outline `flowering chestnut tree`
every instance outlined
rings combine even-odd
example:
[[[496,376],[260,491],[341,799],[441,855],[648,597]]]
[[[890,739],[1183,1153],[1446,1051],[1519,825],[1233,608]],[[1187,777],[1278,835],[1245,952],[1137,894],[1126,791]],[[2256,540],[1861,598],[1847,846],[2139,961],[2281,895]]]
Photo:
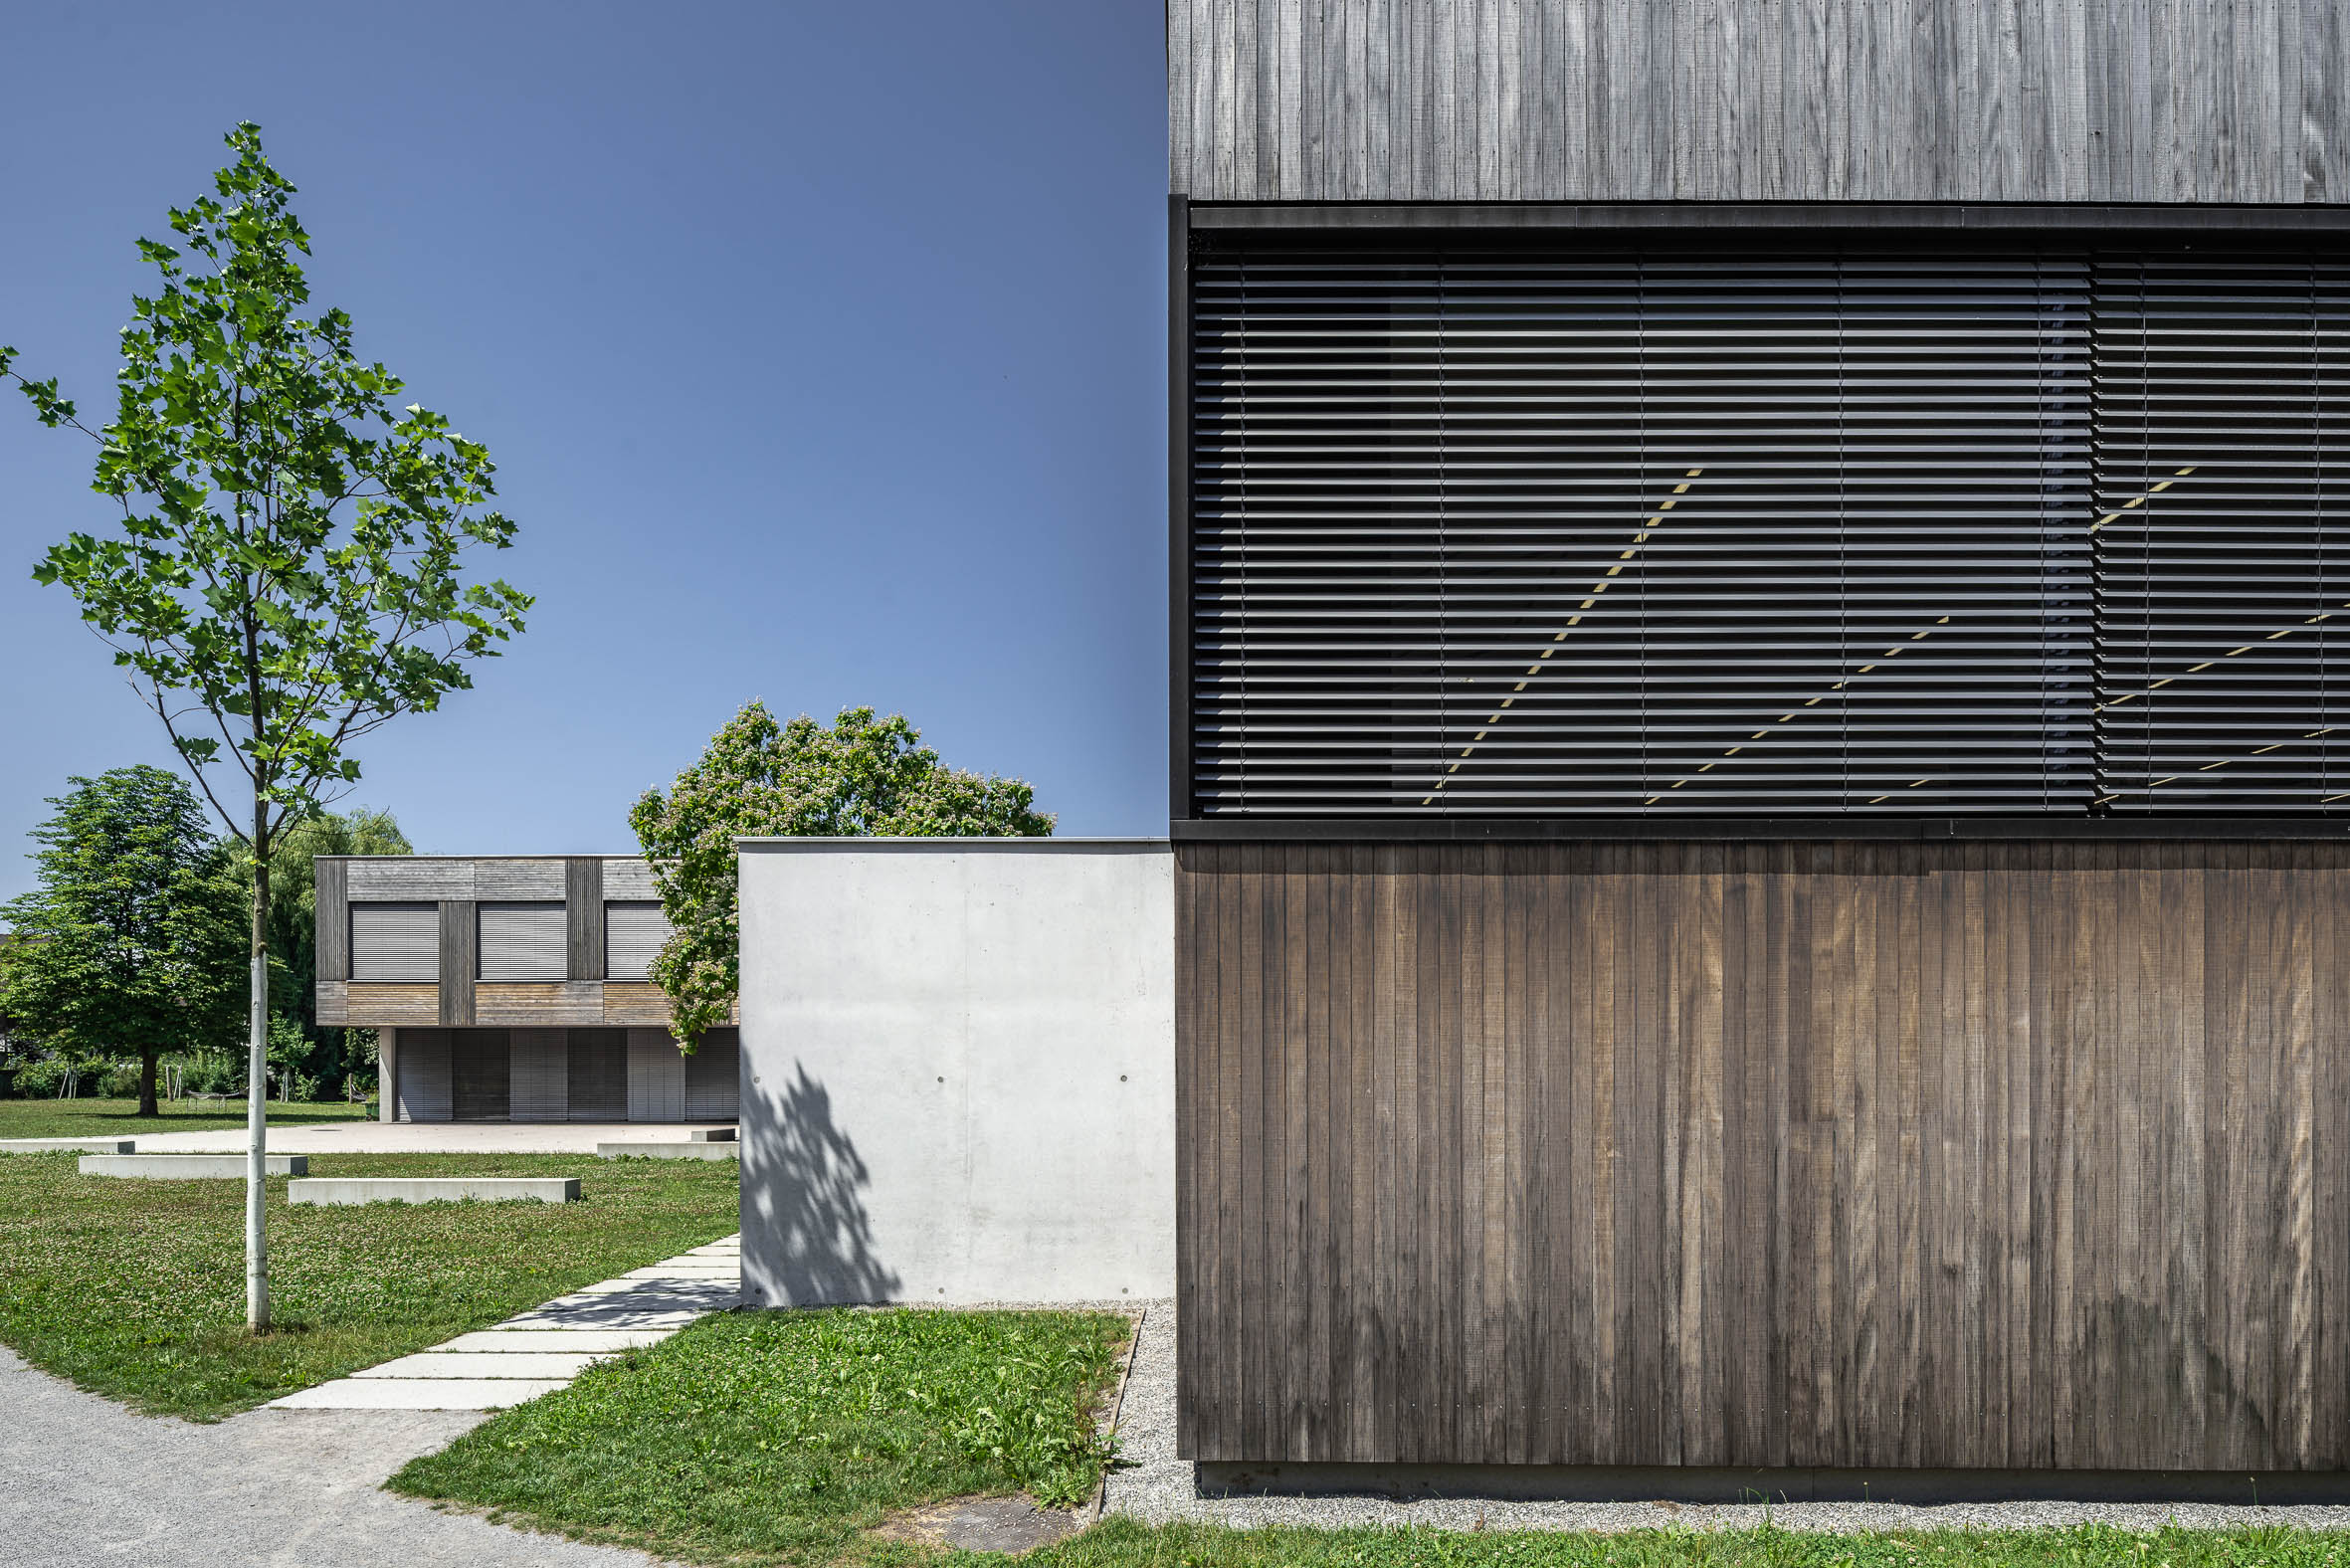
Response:
[[[648,790],[629,815],[654,876],[673,934],[652,963],[652,977],[672,1002],[673,1034],[686,1050],[707,1029],[728,1023],[740,976],[735,842],[736,837],[1050,837],[1055,818],[1033,810],[1033,787],[1022,781],[948,768],[901,714],[877,718],[873,707],[844,708],[829,727],[804,714],[780,725],[761,701],[751,701],[713,736],[700,758],[679,775],[669,792]]]

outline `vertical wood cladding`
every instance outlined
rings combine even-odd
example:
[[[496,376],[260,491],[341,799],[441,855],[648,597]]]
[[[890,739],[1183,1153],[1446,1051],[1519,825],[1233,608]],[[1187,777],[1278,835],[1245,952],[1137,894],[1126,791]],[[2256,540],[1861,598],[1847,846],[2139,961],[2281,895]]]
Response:
[[[464,1026],[475,1024],[475,991],[478,974],[478,937],[477,906],[473,900],[445,899],[439,901],[439,952],[440,1022],[445,1025]]]
[[[339,859],[318,858],[314,863],[314,978],[322,983],[347,981],[350,977],[349,921],[347,891],[347,863]]]
[[[599,857],[574,857],[565,861],[565,902],[567,921],[567,978],[574,980],[600,980],[605,978],[604,860]]]
[[[1177,902],[1182,1453],[1201,1460],[1816,1467],[2336,1470],[2350,1466],[2350,845],[2043,843],[1179,845]]]
[[[2350,37],[2337,0],[1169,0],[1167,45],[1170,190],[1203,201],[1593,201],[2340,202],[2350,197]]]

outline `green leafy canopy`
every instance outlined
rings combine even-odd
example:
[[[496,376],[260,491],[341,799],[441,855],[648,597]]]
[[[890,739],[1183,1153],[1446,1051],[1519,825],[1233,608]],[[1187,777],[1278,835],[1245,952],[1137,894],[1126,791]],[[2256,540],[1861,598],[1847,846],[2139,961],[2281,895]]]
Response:
[[[805,715],[780,725],[761,701],[753,700],[715,733],[699,759],[680,774],[668,794],[649,789],[629,816],[653,872],[673,933],[654,962],[651,975],[672,1001],[673,1033],[688,1047],[703,1031],[728,1023],[738,984],[739,952],[734,840],[738,837],[1046,837],[1053,832],[1054,818],[1033,810],[1033,787],[1022,781],[947,768],[902,715],[877,718],[872,707],[843,708],[830,728]]]
[[[436,708],[445,692],[472,686],[467,667],[518,632],[531,599],[502,582],[462,583],[459,557],[472,546],[507,547],[515,525],[484,504],[495,493],[489,452],[427,408],[395,405],[403,382],[355,353],[351,318],[338,308],[306,315],[308,237],[290,204],[295,190],[265,158],[259,128],[247,122],[226,137],[237,159],[215,176],[215,193],[169,214],[176,243],[138,242],[160,283],[122,332],[115,418],[93,432],[54,380],[30,381],[13,369],[15,350],[0,347],[0,377],[16,381],[46,425],[79,429],[99,442],[93,488],[120,504],[118,532],[74,533],[47,553],[34,576],[73,592],[232,831],[264,851],[277,821],[301,817],[359,776],[348,744],[401,712]],[[210,770],[227,758],[251,788],[216,792]]]
[[[90,778],[74,777],[53,816],[33,833],[40,845],[37,887],[0,909],[17,931],[0,974],[0,1008],[53,1051],[73,1057],[152,1058],[160,1052],[233,1043],[244,1011],[245,888],[206,824],[201,805],[184,782],[161,769],[136,765]]]

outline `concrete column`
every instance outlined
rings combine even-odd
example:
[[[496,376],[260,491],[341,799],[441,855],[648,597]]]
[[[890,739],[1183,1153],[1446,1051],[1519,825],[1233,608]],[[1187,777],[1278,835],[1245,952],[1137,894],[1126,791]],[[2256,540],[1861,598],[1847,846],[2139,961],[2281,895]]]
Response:
[[[389,1028],[379,1029],[379,1120],[390,1123],[396,1119],[396,1066],[397,1030]]]

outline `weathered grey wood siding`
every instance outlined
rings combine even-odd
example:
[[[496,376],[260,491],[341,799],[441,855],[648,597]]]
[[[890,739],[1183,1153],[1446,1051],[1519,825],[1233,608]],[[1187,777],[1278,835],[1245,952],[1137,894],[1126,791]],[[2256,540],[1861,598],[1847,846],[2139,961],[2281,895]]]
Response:
[[[2254,1470],[2350,1469],[2350,848],[2337,844],[1181,844],[1177,880],[1181,1453],[1216,1461]]]
[[[654,897],[651,868],[636,857],[320,857],[315,866],[319,965],[316,995],[319,1023],[359,1027],[452,1026],[666,1025],[671,1015],[665,995],[640,979],[605,985],[607,899]],[[482,905],[491,900],[543,901],[562,900],[558,955],[539,965],[545,979],[494,979],[513,970],[490,952],[487,980],[481,934]],[[383,904],[412,904],[424,909],[431,951],[412,979],[437,972],[437,985],[419,986],[379,974],[381,964],[354,963],[350,934],[353,908],[378,925]]]
[[[1170,190],[1201,201],[1811,201],[2329,203],[2350,200],[2350,25],[2340,0],[1168,0]]]

